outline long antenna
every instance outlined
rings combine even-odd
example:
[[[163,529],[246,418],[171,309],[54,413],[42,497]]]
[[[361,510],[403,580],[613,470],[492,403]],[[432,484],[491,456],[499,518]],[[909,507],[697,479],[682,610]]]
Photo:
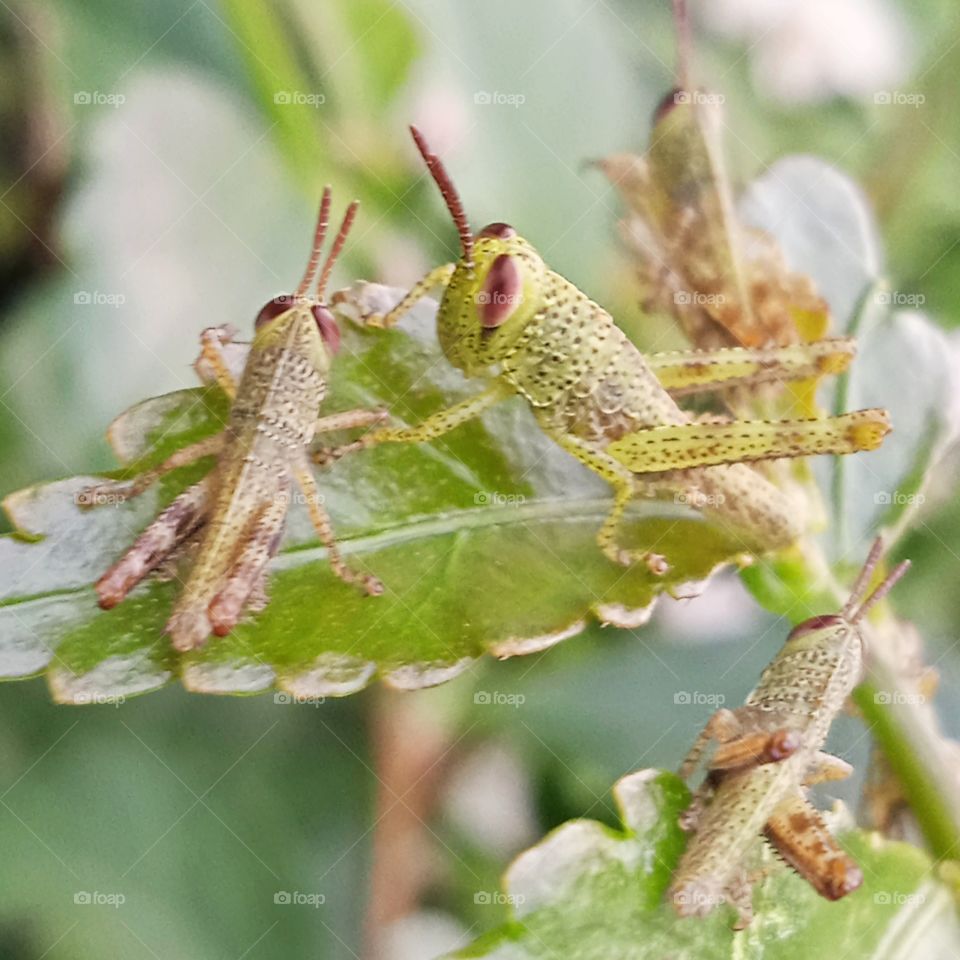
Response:
[[[294,295],[294,303],[298,303],[307,293],[312,283],[320,261],[322,248],[328,224],[331,201],[331,189],[328,184],[324,189],[310,256],[304,275]]]
[[[342,249],[348,234],[352,226],[360,201],[354,200],[348,207],[329,254],[325,262],[317,284],[316,297],[321,300],[332,269]]]
[[[910,567],[910,560],[905,560],[896,566],[869,596],[863,598],[883,550],[882,538],[877,538],[872,545],[866,561],[857,578],[848,601],[843,610],[843,616],[851,623],[857,623],[876,604],[884,598]]]
[[[686,0],[673,0],[673,11],[677,37],[676,86],[681,90],[688,90],[690,81],[690,66],[693,44],[691,21],[687,7]]]
[[[417,147],[441,193],[458,231],[464,258],[468,264],[472,264],[473,236],[460,197],[440,158],[432,152],[421,132],[412,124],[409,128]]]

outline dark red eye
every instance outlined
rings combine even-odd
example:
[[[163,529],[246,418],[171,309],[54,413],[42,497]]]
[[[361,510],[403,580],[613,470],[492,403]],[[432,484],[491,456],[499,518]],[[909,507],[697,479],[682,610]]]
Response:
[[[678,87],[671,90],[664,96],[655,109],[653,115],[652,122],[654,126],[664,119],[678,104],[688,103],[690,99],[690,94]]]
[[[517,257],[507,254],[500,254],[494,261],[484,282],[482,290],[477,296],[478,309],[482,325],[486,329],[492,329],[501,325],[515,310],[522,300],[523,280]]]
[[[477,238],[489,238],[508,239],[516,236],[517,232],[513,227],[505,223],[499,222],[494,222],[485,227],[477,234]]]
[[[295,298],[291,295],[280,295],[267,302],[260,311],[255,321],[255,329],[259,329],[263,324],[268,322],[288,311],[295,305]]]
[[[313,305],[311,311],[317,324],[321,336],[332,353],[337,353],[340,346],[341,334],[339,326],[331,311],[323,305]]]
[[[797,638],[805,634],[832,627],[843,625],[845,621],[843,617],[837,614],[824,615],[816,616],[804,621],[793,628],[787,638],[787,642]]]

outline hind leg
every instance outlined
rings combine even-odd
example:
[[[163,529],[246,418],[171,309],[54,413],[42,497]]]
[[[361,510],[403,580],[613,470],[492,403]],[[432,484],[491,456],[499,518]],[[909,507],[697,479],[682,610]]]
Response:
[[[208,614],[213,633],[224,637],[239,621],[245,609],[249,606],[251,598],[258,589],[265,589],[266,567],[277,551],[282,539],[284,524],[289,505],[289,496],[277,498],[254,519],[242,548],[225,582],[208,607]]]
[[[210,478],[206,478],[183,492],[144,530],[121,558],[100,577],[95,586],[102,609],[110,609],[120,602],[134,586],[171,554],[174,549],[204,522],[210,507]]]

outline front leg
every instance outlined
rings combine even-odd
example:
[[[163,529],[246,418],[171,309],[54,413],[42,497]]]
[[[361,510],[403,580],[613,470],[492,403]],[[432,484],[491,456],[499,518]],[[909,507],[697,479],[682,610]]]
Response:
[[[318,420],[315,427],[315,434],[345,430],[382,424],[389,420],[389,412],[383,408],[358,408],[322,417]],[[357,440],[334,447],[322,447],[311,451],[311,459],[316,464],[326,466],[340,459],[346,455],[364,449],[368,444],[362,436]]]
[[[237,330],[229,324],[224,326],[207,328],[201,333],[201,352],[194,365],[196,371],[203,382],[208,383],[211,378],[217,383],[231,401],[235,399],[237,391],[237,383],[225,355],[224,347],[233,342],[237,334]]]
[[[386,442],[420,443],[435,439],[479,415],[486,410],[510,396],[513,391],[505,384],[498,380],[485,390],[450,407],[434,413],[416,426],[403,428],[385,428],[376,430],[361,439],[365,446],[371,446]]]
[[[387,304],[395,299],[396,293],[392,288],[379,284],[360,281],[332,295],[331,302],[336,312],[357,324],[378,328],[391,328],[435,287],[447,287],[457,265],[450,263],[435,268],[414,285],[408,293],[390,309],[386,310]]]

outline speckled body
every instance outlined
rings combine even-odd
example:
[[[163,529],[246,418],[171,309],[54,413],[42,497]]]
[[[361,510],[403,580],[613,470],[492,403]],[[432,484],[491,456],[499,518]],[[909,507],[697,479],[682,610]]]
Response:
[[[376,575],[354,571],[344,562],[310,465],[319,452],[307,450],[315,435],[383,423],[386,411],[357,408],[317,418],[332,360],[340,345],[340,328],[323,299],[327,282],[356,215],[358,201],[349,204],[326,259],[321,263],[331,204],[331,188],[324,188],[312,248],[303,277],[293,294],[273,297],[256,314],[254,334],[238,384],[224,351],[236,335],[232,327],[210,327],[203,331],[196,369],[205,382],[215,382],[232,402],[225,429],[175,451],[162,462],[126,482],[110,481],[82,490],[77,501],[84,506],[136,497],[169,472],[214,455],[217,463],[204,478],[183,490],[137,537],[135,541],[94,584],[101,609],[115,608],[153,570],[172,567],[172,559],[192,539],[196,547],[166,627],[176,651],[187,652],[202,646],[211,634],[226,636],[246,614],[266,605],[268,565],[279,547],[294,485],[298,488],[333,573],[341,582],[360,585],[369,596],[384,592]],[[335,460],[362,444],[357,441],[322,451],[325,463]]]
[[[318,410],[324,395],[330,359],[309,308],[293,308],[257,330],[229,417],[224,446],[212,475],[211,509],[195,559],[167,626],[175,643],[188,647],[198,645],[213,629],[207,608],[223,587],[241,548],[247,545],[251,527],[271,506],[285,514],[292,484],[292,467],[313,439]],[[272,554],[282,530],[282,518],[270,540],[255,546],[260,553]]]
[[[642,496],[668,496],[706,512],[736,548],[750,554],[792,545],[806,525],[802,511],[748,463],[817,454],[845,454],[878,447],[891,426],[885,410],[864,410],[825,419],[770,421],[696,421],[684,412],[670,395],[772,382],[778,378],[806,381],[845,369],[853,344],[823,341],[808,350],[720,351],[660,355],[653,360],[666,379],[662,383],[648,362],[603,309],[545,264],[537,251],[508,224],[495,221],[474,234],[450,176],[419,130],[411,128],[414,141],[448,208],[460,239],[461,259],[433,269],[387,312],[366,314],[370,325],[391,327],[437,285],[445,288],[437,313],[438,339],[448,360],[468,376],[488,380],[486,390],[431,415],[415,426],[377,430],[366,445],[387,442],[430,442],[514,394],[526,398],[543,430],[560,446],[612,486],[614,501],[595,538],[606,558],[624,567],[642,563],[654,577],[666,574],[671,562],[649,543],[623,545],[619,526],[633,501]]]
[[[500,379],[529,402],[542,429],[558,442],[566,436],[575,436],[601,455],[610,443],[644,428],[692,422],[660,383],[640,351],[613,320],[610,314],[565,278],[546,267],[536,250],[519,236],[508,239],[476,239],[472,266],[460,260],[447,286],[438,313],[438,336],[447,358],[469,376],[490,376],[490,367],[498,368]],[[696,489],[707,513],[715,513],[724,525],[742,537],[746,548],[773,549],[793,543],[803,526],[786,497],[752,467],[738,463],[658,475],[664,489]],[[491,337],[476,322],[477,289],[492,260],[506,252],[520,259],[524,280],[523,301],[501,330]],[[657,476],[646,477],[655,484]]]
[[[841,621],[791,640],[765,670],[757,687],[736,713],[746,733],[787,729],[800,736],[800,747],[783,761],[762,763],[722,777],[710,801],[697,818],[695,832],[676,870],[670,895],[683,914],[708,913],[736,885],[744,863],[780,802],[801,789],[837,715],[862,676],[862,640],[857,627]]]

